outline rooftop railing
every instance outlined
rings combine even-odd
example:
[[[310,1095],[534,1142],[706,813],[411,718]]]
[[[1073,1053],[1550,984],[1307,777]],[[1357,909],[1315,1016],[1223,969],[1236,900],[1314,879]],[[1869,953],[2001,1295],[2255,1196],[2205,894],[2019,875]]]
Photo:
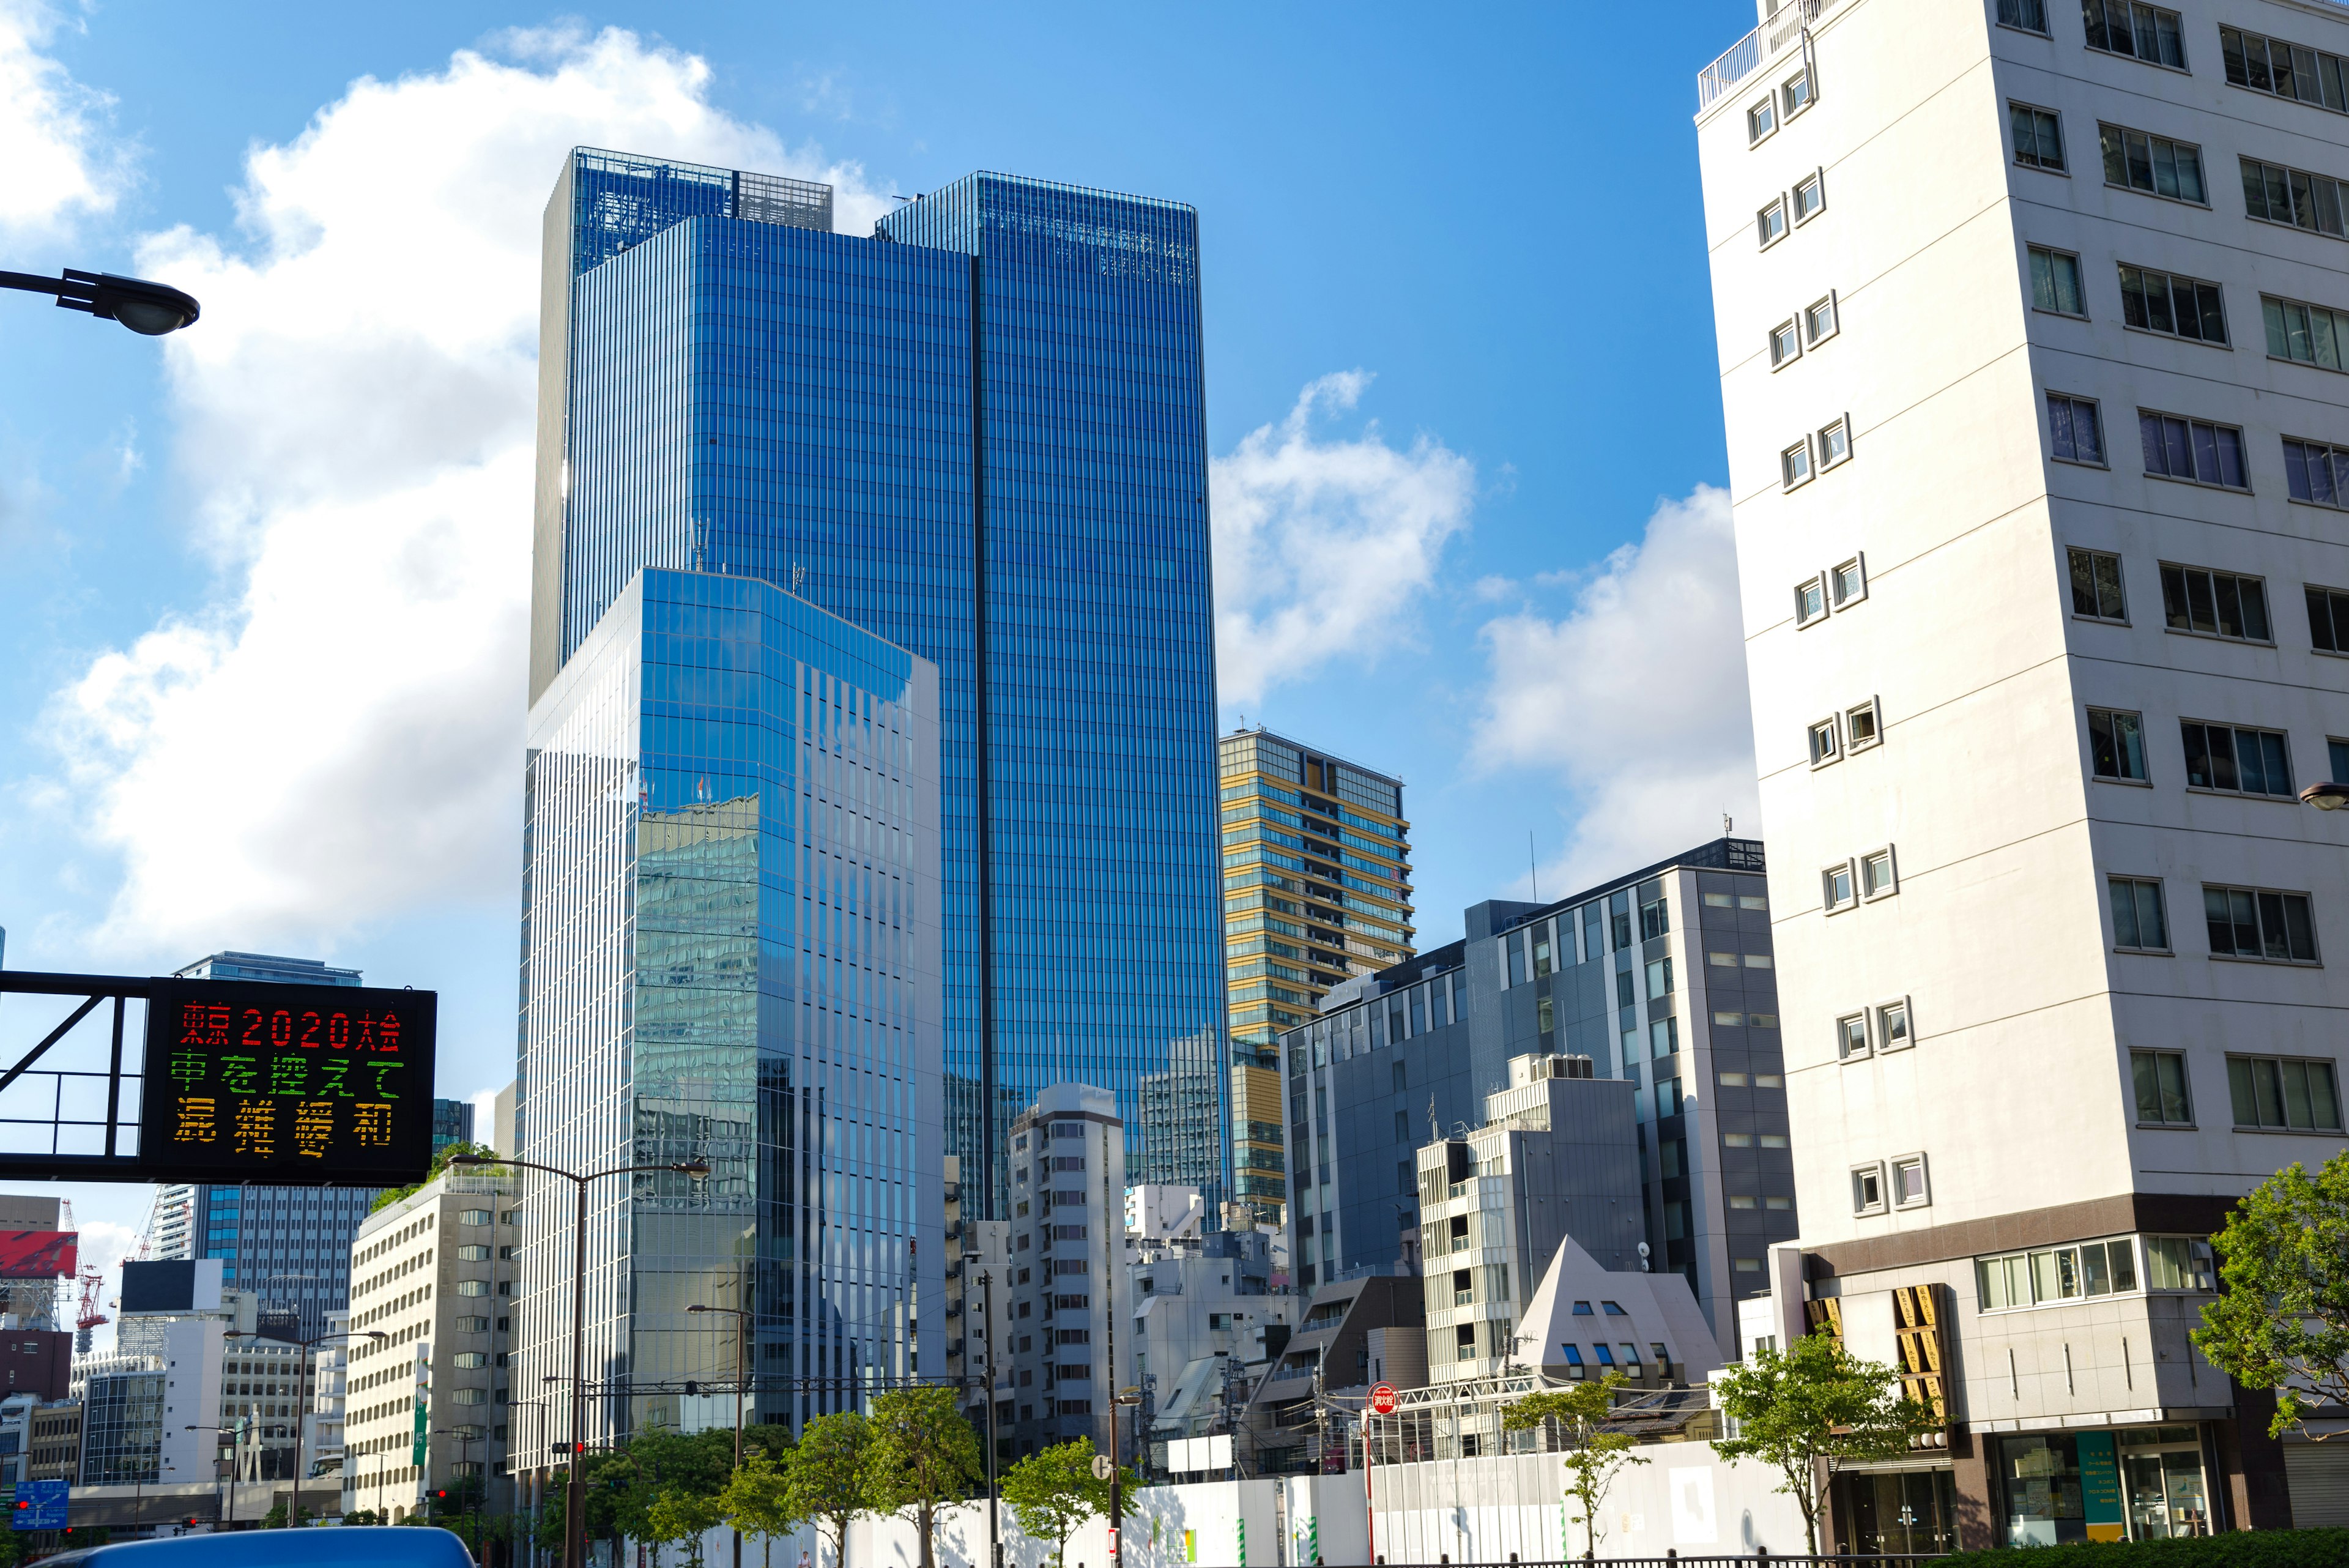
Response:
[[[1790,0],[1775,16],[1737,42],[1699,74],[1700,112],[1710,108],[1714,101],[1791,47],[1798,44],[1804,28],[1818,16],[1829,0]]]

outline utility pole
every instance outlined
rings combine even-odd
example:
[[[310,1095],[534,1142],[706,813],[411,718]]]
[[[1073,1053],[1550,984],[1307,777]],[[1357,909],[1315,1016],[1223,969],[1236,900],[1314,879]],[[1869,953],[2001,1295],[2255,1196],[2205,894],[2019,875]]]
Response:
[[[987,1454],[986,1460],[988,1491],[989,1568],[1002,1568],[1002,1544],[999,1532],[995,1386],[992,1349],[993,1324],[991,1300],[992,1271],[983,1269],[978,1278],[982,1293],[982,1345],[984,1353],[984,1396],[986,1402]]]

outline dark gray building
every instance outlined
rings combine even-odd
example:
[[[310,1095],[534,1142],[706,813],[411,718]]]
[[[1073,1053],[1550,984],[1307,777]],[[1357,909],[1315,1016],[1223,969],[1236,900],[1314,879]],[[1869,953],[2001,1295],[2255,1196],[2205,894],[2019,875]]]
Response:
[[[1485,1096],[1507,1085],[1511,1058],[1545,1052],[1588,1055],[1598,1076],[1631,1083],[1650,1265],[1682,1272],[1729,1354],[1734,1354],[1737,1298],[1767,1293],[1767,1246],[1796,1236],[1768,899],[1760,842],[1725,837],[1555,903],[1487,901],[1465,911],[1465,938],[1330,992],[1319,1018],[1280,1037],[1289,1123],[1292,1257],[1299,1287],[1418,1260],[1421,1243],[1415,1150],[1484,1120]]]

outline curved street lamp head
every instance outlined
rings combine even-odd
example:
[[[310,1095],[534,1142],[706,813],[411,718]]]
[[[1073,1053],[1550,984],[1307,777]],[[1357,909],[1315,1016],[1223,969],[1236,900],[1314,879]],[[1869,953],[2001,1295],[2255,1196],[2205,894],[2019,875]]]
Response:
[[[670,1168],[677,1172],[687,1175],[695,1179],[705,1179],[711,1174],[711,1167],[706,1159],[696,1158],[692,1160],[675,1164]]]
[[[700,1303],[688,1304],[686,1310],[690,1314],[698,1314],[709,1312],[711,1308]]]
[[[200,306],[192,296],[175,287],[144,279],[67,268],[57,278],[0,271],[0,286],[52,295],[57,306],[118,322],[141,336],[161,336],[191,325],[200,317]]]
[[[469,1154],[457,1154],[450,1156],[445,1163],[450,1166],[472,1166],[492,1163],[476,1155]]]
[[[2302,803],[2323,810],[2336,810],[2349,805],[2349,784],[2333,782],[2326,782],[2311,785],[2300,793],[2299,798]]]

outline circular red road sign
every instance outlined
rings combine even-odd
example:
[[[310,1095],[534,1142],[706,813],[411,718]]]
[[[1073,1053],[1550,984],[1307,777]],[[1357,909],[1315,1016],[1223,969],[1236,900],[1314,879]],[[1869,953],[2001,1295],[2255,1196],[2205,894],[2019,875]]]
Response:
[[[1395,1413],[1398,1403],[1396,1390],[1390,1385],[1381,1382],[1370,1391],[1368,1408],[1372,1415],[1386,1416]]]

